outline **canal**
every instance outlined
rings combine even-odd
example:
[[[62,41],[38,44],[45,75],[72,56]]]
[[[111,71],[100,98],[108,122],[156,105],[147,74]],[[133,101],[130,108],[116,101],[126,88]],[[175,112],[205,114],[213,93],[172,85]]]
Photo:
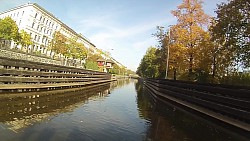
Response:
[[[101,85],[97,87],[90,87],[86,88],[36,92],[13,94],[6,94],[0,95],[0,140],[3,141],[89,141],[202,141],[243,141],[247,139],[228,130],[220,126],[215,125],[204,119],[198,117],[167,104],[163,104],[155,100],[148,94],[140,83],[136,80],[119,80],[119,81]]]

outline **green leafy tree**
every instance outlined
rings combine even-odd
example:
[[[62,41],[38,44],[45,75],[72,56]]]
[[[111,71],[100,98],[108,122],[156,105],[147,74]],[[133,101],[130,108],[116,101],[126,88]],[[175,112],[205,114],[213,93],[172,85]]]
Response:
[[[14,40],[12,41],[16,42],[20,41],[21,38],[19,33],[18,30],[19,30],[17,25],[13,19],[9,17],[7,17],[1,20],[0,21],[0,39],[9,40]]]
[[[90,61],[97,62],[98,59],[103,59],[103,57],[101,55],[97,54],[89,54],[89,57],[88,55],[87,62],[89,60]]]
[[[111,68],[110,73],[115,74],[120,74],[120,70],[121,68],[116,64],[114,64],[112,70]]]
[[[159,68],[157,63],[155,62],[157,62],[157,58],[156,54],[157,48],[151,47],[147,50],[146,54],[143,57],[138,68],[137,69],[137,74],[142,77],[147,78],[155,78],[159,77],[159,72],[158,68]]]
[[[80,59],[82,60],[86,58],[87,56],[87,51],[86,47],[82,44],[83,43],[77,42],[78,38],[70,38],[69,40],[68,38],[67,47],[67,51],[66,56],[71,57],[75,59]]]
[[[250,12],[249,14],[250,5],[248,0],[232,0],[227,3],[223,3],[219,5],[216,11],[217,15],[216,19],[215,17],[215,22],[211,28],[213,41],[215,41],[219,47],[220,46],[221,46],[221,50],[223,50],[223,54],[221,56],[224,61],[223,63],[228,66],[225,66],[226,69],[229,66],[240,66],[244,68],[249,68],[250,66],[250,41],[250,22]]]
[[[160,26],[157,26],[156,29],[157,30],[155,34],[152,35],[155,36],[158,42],[159,43],[158,48],[156,51],[157,61],[155,62],[158,62],[159,77],[162,78],[164,78],[166,74],[166,65],[168,62],[167,63],[167,58],[169,54],[168,55],[169,43],[169,38],[167,33],[165,32],[164,27]]]
[[[102,56],[101,56],[98,54],[94,54],[88,53],[88,55],[86,59],[86,62],[85,67],[88,69],[99,70],[97,62],[98,59],[103,59]]]
[[[22,47],[21,48],[22,51],[24,47],[28,47],[28,46],[33,44],[32,39],[30,35],[30,33],[29,35],[26,31],[22,30],[20,32],[21,39],[18,43],[19,45],[20,43]]]
[[[58,54],[66,55],[68,51],[68,48],[66,42],[67,42],[67,38],[62,34],[58,31],[57,31],[53,34],[53,38],[49,45],[49,49],[52,51],[53,51]]]
[[[97,62],[94,62],[90,60],[88,61],[87,61],[85,66],[86,68],[87,69],[98,70],[98,66]]]

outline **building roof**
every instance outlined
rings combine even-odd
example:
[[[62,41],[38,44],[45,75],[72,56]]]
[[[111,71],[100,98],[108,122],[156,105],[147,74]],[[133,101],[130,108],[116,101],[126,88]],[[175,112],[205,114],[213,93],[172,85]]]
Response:
[[[107,60],[105,60],[101,58],[100,58],[96,61],[99,62],[105,62]]]
[[[62,26],[69,30],[74,34],[79,37],[83,39],[90,44],[95,47],[97,47],[92,43],[91,43],[89,39],[88,39],[84,36],[75,32],[74,30],[61,21],[51,13],[49,12],[45,9],[36,3],[28,3],[21,5],[10,9],[2,12],[0,12],[0,15],[11,11],[26,7],[31,6],[33,6],[38,9],[44,12],[50,16],[52,17],[50,18],[52,18],[61,24],[61,26]]]
[[[114,63],[111,59],[107,59],[109,60],[105,60],[107,61],[105,62]]]

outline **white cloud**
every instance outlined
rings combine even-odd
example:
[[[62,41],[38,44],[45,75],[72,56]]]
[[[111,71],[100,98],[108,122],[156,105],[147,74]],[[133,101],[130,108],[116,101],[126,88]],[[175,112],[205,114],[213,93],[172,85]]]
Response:
[[[133,21],[127,21],[121,17],[124,12],[117,12],[113,11],[112,13],[102,13],[92,14],[88,18],[88,16],[83,19],[81,15],[72,15],[74,24],[77,26],[76,30],[81,33],[85,36],[99,48],[109,52],[112,48],[111,54],[115,59],[123,64],[129,68],[135,71],[142,57],[145,53],[147,48],[151,46],[155,46],[156,42],[154,38],[151,34],[155,32],[157,25],[165,25],[169,23],[173,22],[172,17],[162,19],[160,18],[156,18],[152,19],[146,18],[147,21],[143,20],[137,20],[137,22]]]

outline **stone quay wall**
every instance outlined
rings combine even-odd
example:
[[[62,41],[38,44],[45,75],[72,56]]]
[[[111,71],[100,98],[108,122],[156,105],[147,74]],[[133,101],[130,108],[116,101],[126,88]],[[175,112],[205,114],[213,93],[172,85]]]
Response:
[[[43,63],[57,65],[63,65],[62,61],[50,59],[49,58],[41,57],[33,55],[23,53],[13,52],[14,51],[0,49],[0,57],[11,58],[9,59],[25,60],[34,62]]]

